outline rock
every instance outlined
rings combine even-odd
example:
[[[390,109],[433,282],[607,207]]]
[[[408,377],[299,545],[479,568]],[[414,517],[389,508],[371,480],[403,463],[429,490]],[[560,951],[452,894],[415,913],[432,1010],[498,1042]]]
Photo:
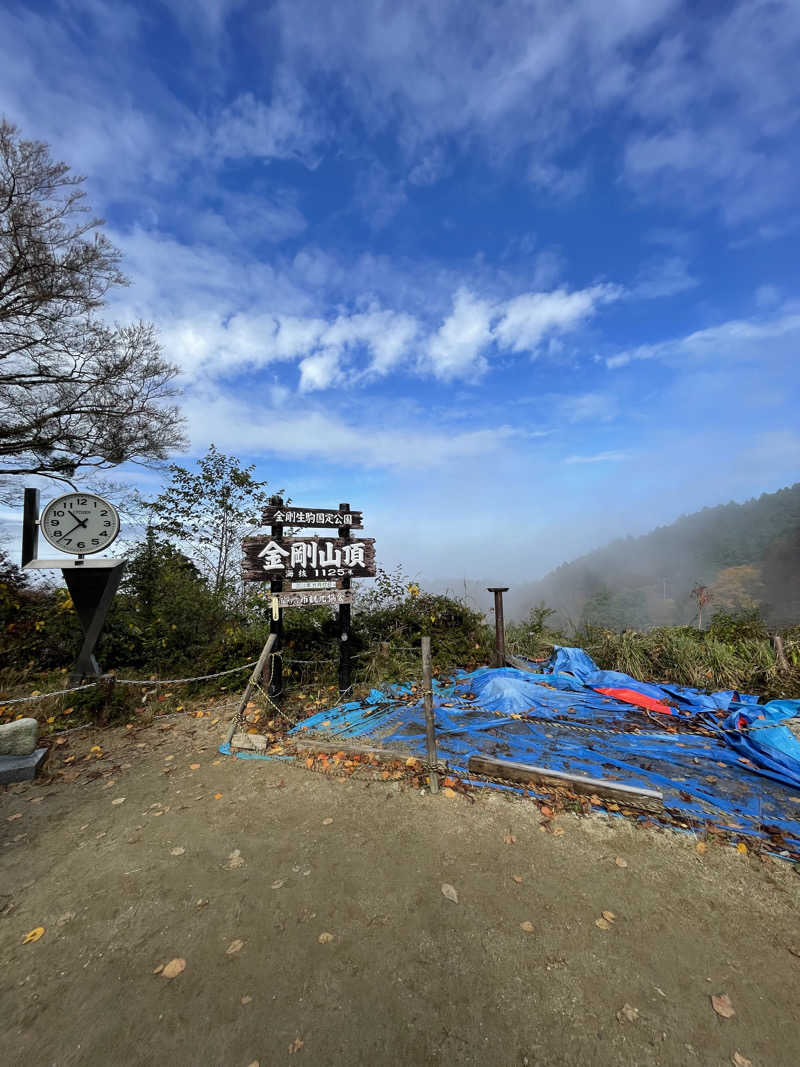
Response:
[[[13,722],[0,726],[0,755],[21,756],[28,756],[32,754],[36,747],[38,736],[38,721],[33,718],[22,718]]]

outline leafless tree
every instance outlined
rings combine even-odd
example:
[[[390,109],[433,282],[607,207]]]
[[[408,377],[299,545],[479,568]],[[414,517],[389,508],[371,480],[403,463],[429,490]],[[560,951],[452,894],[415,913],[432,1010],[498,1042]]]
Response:
[[[111,288],[128,284],[120,269],[120,253],[99,230],[104,221],[93,216],[85,202],[84,177],[70,174],[67,164],[52,161],[47,144],[22,139],[16,126],[0,118],[0,475],[40,475],[70,484],[77,473],[111,468],[129,460],[147,463],[162,460],[183,444],[183,421],[169,400],[175,397],[177,369],[163,358],[154,325],[145,322],[111,326],[97,317]]]

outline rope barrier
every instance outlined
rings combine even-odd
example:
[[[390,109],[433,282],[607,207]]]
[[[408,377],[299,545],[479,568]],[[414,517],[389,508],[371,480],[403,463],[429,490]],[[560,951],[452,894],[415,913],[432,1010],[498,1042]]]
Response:
[[[43,700],[55,696],[60,696],[88,689],[96,686],[98,682],[92,682],[87,684],[69,689],[42,694],[34,694],[30,696],[10,699],[0,699],[0,706],[3,707],[27,702]]]
[[[115,678],[116,684],[131,685],[152,685],[156,686],[161,685],[173,685],[211,679],[228,675],[247,669],[254,667],[258,661],[256,660],[240,666],[211,674],[175,679],[151,679],[143,680]]]

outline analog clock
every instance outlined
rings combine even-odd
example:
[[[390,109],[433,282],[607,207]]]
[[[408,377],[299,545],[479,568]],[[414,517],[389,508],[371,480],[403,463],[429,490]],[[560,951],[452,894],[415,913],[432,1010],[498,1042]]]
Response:
[[[63,552],[82,555],[101,551],[114,541],[120,530],[119,516],[113,505],[97,495],[74,492],[57,498],[49,503],[42,512],[40,520],[40,531],[49,543]]]

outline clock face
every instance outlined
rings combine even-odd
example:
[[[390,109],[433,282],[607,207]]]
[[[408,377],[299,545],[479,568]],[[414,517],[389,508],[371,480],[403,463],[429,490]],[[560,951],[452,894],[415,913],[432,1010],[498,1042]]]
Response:
[[[40,523],[40,531],[49,543],[63,552],[84,555],[101,551],[114,541],[120,530],[119,516],[114,507],[101,497],[92,494],[70,493],[51,501],[42,512]]]

